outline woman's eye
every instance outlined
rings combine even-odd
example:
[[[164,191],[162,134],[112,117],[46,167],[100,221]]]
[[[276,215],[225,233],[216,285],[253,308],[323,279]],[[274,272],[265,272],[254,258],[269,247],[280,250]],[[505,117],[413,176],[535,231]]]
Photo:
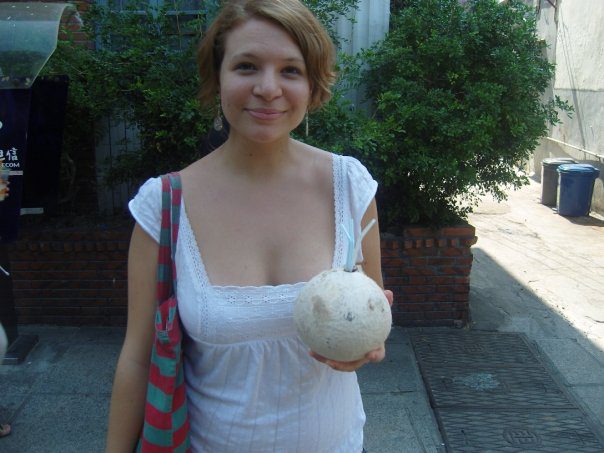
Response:
[[[291,67],[285,67],[283,71],[288,74],[302,74],[302,70],[300,68],[293,66],[289,66]]]
[[[254,65],[250,63],[238,63],[235,67],[236,70],[241,71],[251,71],[255,69]]]

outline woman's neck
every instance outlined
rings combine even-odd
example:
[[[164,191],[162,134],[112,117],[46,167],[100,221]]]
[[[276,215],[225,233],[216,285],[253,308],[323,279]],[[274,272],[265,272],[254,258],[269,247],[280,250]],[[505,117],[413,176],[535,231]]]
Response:
[[[295,156],[295,149],[300,144],[288,136],[282,140],[265,144],[260,144],[256,142],[249,142],[232,136],[219,148],[223,163],[231,170],[243,176],[247,176],[251,178],[266,178],[279,175],[288,165],[292,163]]]

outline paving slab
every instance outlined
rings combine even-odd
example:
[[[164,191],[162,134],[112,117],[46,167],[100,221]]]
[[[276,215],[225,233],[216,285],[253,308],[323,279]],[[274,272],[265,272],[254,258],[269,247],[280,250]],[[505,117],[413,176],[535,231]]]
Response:
[[[119,353],[119,347],[108,348],[106,344],[89,344],[87,345],[70,345],[61,360],[57,361],[48,372],[43,374],[33,385],[32,391],[38,393],[79,394],[99,394],[110,395],[117,361]]]
[[[4,453],[52,453],[59,452],[64,453],[103,452],[105,441],[104,436],[109,399],[104,395],[33,394],[22,403],[17,414],[11,419],[12,433],[5,438],[0,439],[0,450]]]
[[[418,384],[419,380],[413,352],[409,345],[397,344],[388,344],[386,357],[382,362],[364,367],[357,372],[358,377],[362,390],[362,394],[377,393],[381,393],[385,394],[389,392],[397,393],[418,391]]]
[[[592,384],[600,384],[604,385],[604,373],[591,373],[595,369],[600,369],[604,370],[604,365],[600,361],[581,346],[578,342],[566,339],[540,339],[535,341],[540,348],[548,357],[554,366],[564,377],[565,382],[571,385]]]
[[[440,453],[445,451],[441,438],[432,427],[435,423],[427,402],[412,394],[390,393],[388,394],[375,394],[363,395],[363,399],[367,418],[365,432],[364,446],[368,453],[417,453],[421,452]]]
[[[358,379],[367,419],[364,431],[364,446],[368,453],[390,453],[443,452],[444,448],[434,415],[431,410],[411,344],[410,332],[414,330],[394,326],[386,342],[386,359],[380,363],[367,365],[357,372]]]

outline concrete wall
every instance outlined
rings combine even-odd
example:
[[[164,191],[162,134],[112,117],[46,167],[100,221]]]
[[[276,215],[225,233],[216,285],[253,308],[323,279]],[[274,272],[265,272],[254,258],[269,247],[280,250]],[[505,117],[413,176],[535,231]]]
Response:
[[[340,42],[338,43],[341,51],[349,55],[354,55],[363,50],[368,49],[377,42],[383,39],[389,30],[390,4],[390,0],[359,0],[356,9],[350,13],[348,17],[341,16],[336,24],[336,29]],[[357,90],[353,90],[347,93],[347,97],[355,107],[368,108],[368,103],[364,101],[364,87],[360,86]]]
[[[559,0],[550,2],[546,0],[534,0],[534,5],[538,12],[538,23],[539,37],[548,43],[547,53],[548,59],[556,64],[555,77],[545,95],[548,99],[556,94],[569,102],[575,110],[571,119],[564,114],[561,117],[563,123],[550,128],[549,136],[541,141],[541,145],[536,149],[531,166],[540,179],[542,159],[549,157],[570,157],[581,163],[588,163],[600,169],[600,176],[595,182],[591,210],[604,215],[604,26],[604,0]]]

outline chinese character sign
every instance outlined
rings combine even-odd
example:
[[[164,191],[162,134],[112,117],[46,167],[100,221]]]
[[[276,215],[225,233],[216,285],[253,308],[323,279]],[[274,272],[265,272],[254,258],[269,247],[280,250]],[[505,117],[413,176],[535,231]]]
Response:
[[[14,242],[18,236],[18,232],[23,183],[23,172],[26,156],[31,90],[8,89],[10,90],[0,90],[0,158],[3,170],[3,178],[8,177],[6,187],[3,192],[3,198],[0,202],[0,243]],[[9,192],[11,196],[6,196]],[[7,191],[10,186],[10,192]]]

